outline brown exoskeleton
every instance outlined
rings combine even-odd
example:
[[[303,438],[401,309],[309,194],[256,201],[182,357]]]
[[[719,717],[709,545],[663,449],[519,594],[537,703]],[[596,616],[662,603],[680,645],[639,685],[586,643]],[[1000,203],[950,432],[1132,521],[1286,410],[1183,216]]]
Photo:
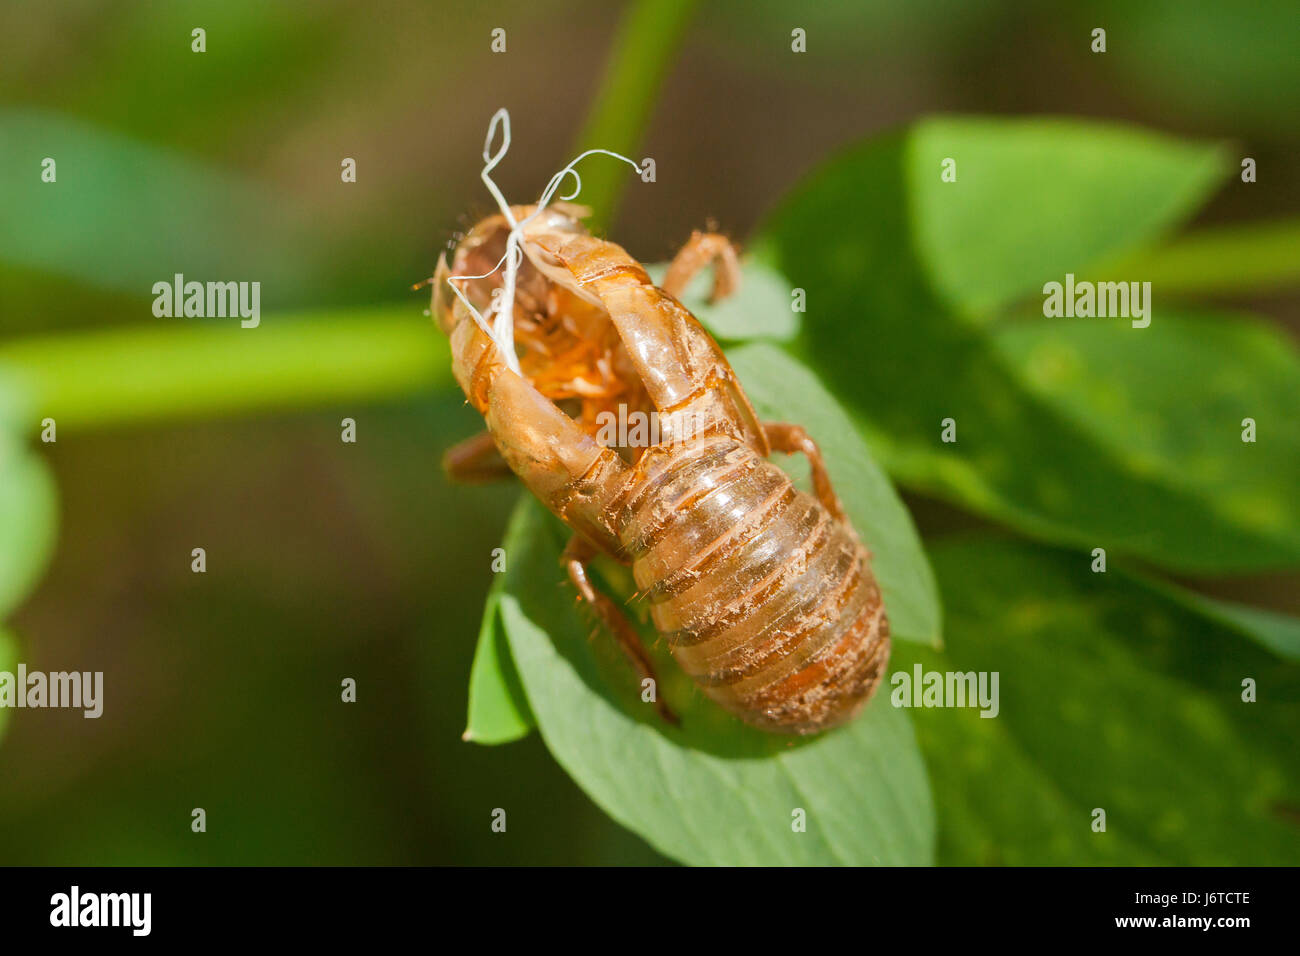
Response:
[[[591,236],[580,222],[586,210],[562,203],[551,206],[539,203],[484,218],[458,243],[450,266],[443,256],[434,279],[432,315],[450,338],[455,378],[486,422],[487,432],[447,453],[451,476],[470,480],[508,469],[575,532],[563,558],[569,577],[644,678],[653,676],[650,658],[619,604],[593,586],[587,565],[600,552],[631,567],[633,577],[676,661],[712,699],[748,723],[770,731],[808,735],[851,719],[873,694],[889,658],[889,626],[868,556],[840,506],[818,447],[799,424],[761,423],[718,345],[678,299],[696,272],[714,263],[714,298],[728,293],[740,279],[733,248],[722,235],[696,233],[673,260],[660,289],[619,245]],[[659,442],[648,447],[619,449],[597,441],[601,416],[619,408],[659,414]],[[814,494],[802,493],[768,457],[774,451],[805,454],[810,462]],[[483,318],[495,311],[499,331],[505,310],[520,355]],[[508,260],[518,250],[509,277],[493,269]]]

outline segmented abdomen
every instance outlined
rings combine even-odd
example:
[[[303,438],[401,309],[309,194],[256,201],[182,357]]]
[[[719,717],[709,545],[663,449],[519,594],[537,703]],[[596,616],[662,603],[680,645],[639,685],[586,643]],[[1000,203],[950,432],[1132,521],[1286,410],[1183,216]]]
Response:
[[[639,593],[650,602],[653,622],[667,640],[677,661],[715,701],[753,725],[776,731],[808,734],[849,720],[872,694],[888,661],[890,642],[881,596],[862,545],[817,499],[796,489],[783,471],[734,438],[714,436],[677,451],[652,449],[640,460],[620,525],[620,538],[630,557]]]

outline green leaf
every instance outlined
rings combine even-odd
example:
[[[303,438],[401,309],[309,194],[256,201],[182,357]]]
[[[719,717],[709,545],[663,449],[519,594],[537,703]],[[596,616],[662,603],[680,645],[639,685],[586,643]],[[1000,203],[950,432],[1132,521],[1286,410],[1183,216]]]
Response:
[[[147,296],[156,281],[170,281],[175,272],[199,280],[252,276],[268,290],[262,305],[295,300],[309,294],[317,265],[309,251],[316,247],[301,211],[291,209],[280,193],[206,164],[64,115],[40,110],[0,109],[0,176],[8,185],[0,213],[0,261],[65,276],[98,287]],[[51,184],[40,179],[42,157],[56,158],[57,181]]]
[[[1288,864],[1300,857],[1300,833],[1292,822],[1300,800],[1300,759],[1294,746],[1294,728],[1300,724],[1300,667],[1279,659],[1237,633],[1119,574],[1092,574],[1088,556],[987,539],[944,543],[931,553],[950,612],[945,652],[901,646],[894,669],[999,672],[998,716],[983,719],[975,709],[919,709],[912,714],[934,781],[940,823],[939,860],[949,864]],[[1106,833],[1092,832],[1093,808],[1106,810]],[[1242,701],[1244,678],[1256,681],[1257,702]]]
[[[786,353],[766,344],[751,344],[731,351],[728,357],[762,420],[802,424],[821,448],[837,492],[856,530],[873,554],[872,567],[882,591],[893,635],[899,639],[941,645],[941,610],[933,576],[911,517],[888,478],[876,463],[859,429],[812,373]]]
[[[1300,619],[1289,615],[1237,603],[1209,598],[1201,595],[1191,595],[1195,600],[1195,606],[1204,613],[1256,640],[1280,656],[1293,661],[1300,661]]]
[[[530,497],[524,497],[512,520],[505,545],[510,559],[500,606],[510,645],[544,741],[559,763],[609,815],[673,858],[691,864],[924,864],[931,860],[933,820],[925,774],[908,721],[880,694],[853,725],[809,739],[792,739],[749,729],[708,701],[671,662],[661,646],[655,648],[661,692],[682,717],[682,728],[669,727],[639,698],[635,676],[610,640],[594,632],[594,622],[581,616],[558,563],[566,531]],[[794,810],[806,811],[806,832],[793,832]]]
[[[1275,469],[1294,461],[1287,425],[1270,420],[1271,449],[1251,460],[1220,442],[1240,436],[1240,419],[1217,421],[1238,403],[1200,405],[1201,383],[1166,366],[1180,346],[1176,320],[1155,291],[1151,327],[1137,330],[1123,320],[1074,319],[1080,337],[1127,334],[1110,352],[1133,390],[1139,383],[1148,403],[1170,417],[1161,427],[1184,436],[1200,429],[1199,448],[1213,447],[1220,460],[1198,462],[1192,473],[1171,478],[1169,469],[1151,468],[1150,455],[1125,443],[1137,428],[1130,422],[1106,427],[1081,413],[1088,397],[1050,398],[1007,345],[1021,329],[991,331],[956,311],[950,300],[961,299],[963,310],[1006,300],[1030,288],[1021,259],[997,263],[998,279],[981,277],[972,267],[938,263],[936,248],[949,258],[964,255],[962,244],[941,239],[942,215],[932,209],[922,234],[912,190],[921,175],[939,177],[939,167],[906,131],[855,149],[826,165],[788,198],[763,229],[755,253],[809,294],[800,346],[821,379],[870,430],[874,452],[896,480],[1048,540],[1132,556],[1186,572],[1246,571],[1298,563],[1300,536],[1272,489],[1265,504],[1250,499],[1256,488],[1275,489],[1289,472]],[[1154,146],[1133,145],[1104,160],[1113,187],[1097,174],[1073,180],[1053,163],[1021,167],[1030,195],[1090,190],[1099,208],[1115,209],[1117,195],[1126,198],[1135,228],[1127,239],[1116,224],[1089,229],[1086,245],[1051,235],[1065,227],[1003,192],[1003,217],[988,220],[989,244],[1019,258],[1012,236],[1052,252],[1032,255],[1033,271],[1064,266],[1068,257],[1098,255],[1145,238],[1184,207],[1198,170],[1208,177],[1208,152],[1165,150],[1176,196],[1153,189],[1150,196],[1133,196],[1129,177],[1146,183]],[[1226,353],[1213,381],[1243,383],[1254,371],[1259,349],[1248,330]],[[1265,366],[1266,381],[1251,393],[1275,406],[1295,361],[1288,349]],[[1205,481],[1218,472],[1248,479],[1227,501],[1218,500],[1224,484]],[[956,421],[956,443],[941,441],[943,421]],[[951,285],[963,276],[973,283],[967,296]],[[1280,524],[1265,528],[1260,519],[1266,506]],[[985,188],[977,162],[969,189]],[[999,204],[986,197],[977,204],[991,216]],[[980,252],[971,252],[988,270],[995,267]],[[1107,365],[1102,388],[1115,388]],[[968,230],[955,235],[977,246]],[[1025,321],[1030,328],[1045,321],[1039,316]]]
[[[1300,661],[1300,619],[1283,613],[1216,598],[1147,575],[1127,574],[1164,598],[1253,640],[1280,657],[1293,661]]]
[[[780,273],[760,262],[748,260],[742,264],[742,278],[737,291],[713,306],[707,300],[712,280],[711,270],[705,270],[695,276],[680,300],[717,339],[729,341],[760,339],[787,341],[795,337],[799,328],[798,314],[792,310],[792,292],[790,285]],[[668,264],[655,264],[646,268],[655,284],[660,284],[668,268]]]
[[[1039,292],[1046,281],[1063,281],[1066,272],[1077,273],[1103,256],[1128,251],[1156,236],[1197,208],[1226,170],[1226,160],[1220,148],[1188,143],[1135,129],[1060,119],[937,118],[920,122],[910,132],[904,158],[917,255],[933,279],[936,290],[963,312],[983,319],[1019,296]],[[942,181],[941,164],[948,158],[955,160],[955,182]]]
[[[1285,336],[1262,324],[1222,315],[1196,315],[1168,309],[1143,330],[1096,322],[1039,318],[1002,326],[993,333],[993,343],[1032,396],[1114,455],[1125,471],[1157,489],[1166,488],[1179,507],[1187,509],[1181,522],[1166,510],[1167,527],[1152,527],[1146,513],[1114,503],[1116,513],[1128,522],[1109,531],[1120,549],[1144,552],[1142,537],[1169,551],[1184,550],[1176,567],[1210,572],[1230,566],[1283,566],[1300,562],[1300,420],[1295,413],[1300,389],[1300,356]],[[1256,442],[1242,441],[1244,419],[1256,422]]]
[[[464,740],[486,745],[504,744],[527,736],[536,724],[528,706],[501,624],[499,606],[503,578],[497,577],[488,595],[470,677],[467,727],[463,735]]]

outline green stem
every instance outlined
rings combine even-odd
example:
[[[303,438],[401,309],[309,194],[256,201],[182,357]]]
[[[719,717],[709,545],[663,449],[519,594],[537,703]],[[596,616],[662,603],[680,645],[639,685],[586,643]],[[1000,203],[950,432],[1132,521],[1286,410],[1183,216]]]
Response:
[[[1253,292],[1292,285],[1300,281],[1300,220],[1284,220],[1273,222],[1214,228],[1191,234],[1154,249],[1129,257],[1114,266],[1116,270],[1151,281],[1154,289],[1183,293]]]
[[[0,374],[16,379],[21,394],[27,399],[32,429],[45,417],[54,417],[60,431],[180,419],[191,420],[289,407],[394,398],[451,384],[448,346],[444,336],[415,307],[401,306],[288,317],[266,315],[258,328],[242,329],[239,324],[132,327],[27,339],[0,344]]]
[[[578,151],[593,148],[607,149],[640,159],[634,154],[640,143],[659,89],[694,12],[695,0],[638,0],[632,4],[619,27],[609,57],[599,91],[576,145]],[[623,191],[633,173],[620,163],[590,163],[582,168],[583,188],[578,200],[594,209],[589,222],[594,230],[606,229],[614,220]]]

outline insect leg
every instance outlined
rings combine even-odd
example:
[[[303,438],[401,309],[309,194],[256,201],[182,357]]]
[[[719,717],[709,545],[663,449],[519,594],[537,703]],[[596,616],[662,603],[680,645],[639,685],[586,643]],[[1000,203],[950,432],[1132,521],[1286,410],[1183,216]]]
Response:
[[[442,461],[443,469],[452,480],[463,483],[480,483],[510,477],[514,474],[500,454],[490,432],[485,431],[451,447],[444,455]]]
[[[787,423],[762,423],[768,442],[773,450],[789,454],[802,453],[809,459],[814,490],[824,507],[838,520],[846,520],[842,506],[834,490],[820,448],[801,425]]]
[[[642,680],[648,678],[654,681],[656,708],[661,718],[673,725],[679,725],[679,719],[662,698],[652,662],[640,638],[619,606],[610,598],[596,589],[590,579],[587,568],[596,553],[592,545],[579,535],[575,535],[565,549],[562,559],[569,577],[577,589],[581,598],[594,609],[607,629],[614,637]]]
[[[714,267],[713,284],[709,300],[713,304],[734,292],[740,282],[740,271],[735,247],[726,236],[716,233],[703,233],[696,230],[673,258],[662,284],[662,289],[676,298],[680,298],[695,275],[712,262]]]

